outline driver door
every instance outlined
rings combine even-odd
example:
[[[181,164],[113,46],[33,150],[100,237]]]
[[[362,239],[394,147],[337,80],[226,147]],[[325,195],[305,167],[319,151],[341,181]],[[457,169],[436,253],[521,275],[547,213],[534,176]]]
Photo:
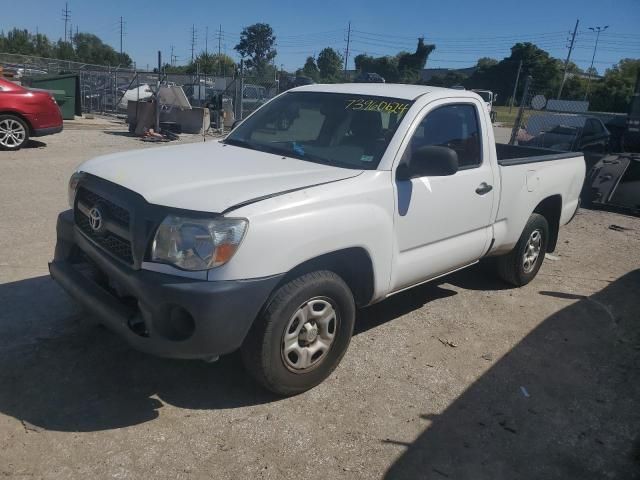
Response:
[[[405,144],[404,155],[410,155],[412,151],[422,146],[435,145],[452,148],[458,154],[459,170],[454,175],[424,177],[395,181],[397,197],[396,222],[397,259],[392,280],[392,290],[399,290],[472,263],[479,259],[488,249],[492,236],[492,213],[496,207],[498,185],[499,179],[490,160],[489,137],[480,127],[480,115],[484,112],[479,102],[466,98],[459,103],[452,104],[450,99],[428,105],[426,113]]]

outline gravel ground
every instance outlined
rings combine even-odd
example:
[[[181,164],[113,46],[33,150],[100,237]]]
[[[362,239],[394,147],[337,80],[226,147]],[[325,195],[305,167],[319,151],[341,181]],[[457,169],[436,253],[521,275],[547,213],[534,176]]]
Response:
[[[258,388],[246,377],[236,354],[214,363],[162,360],[133,351],[107,330],[91,325],[47,274],[47,262],[53,256],[56,214],[66,207],[66,182],[77,163],[99,154],[136,148],[158,148],[125,135],[121,124],[87,121],[15,153],[0,152],[0,423],[0,478],[280,478],[567,479],[640,478],[640,219],[607,212],[582,210],[573,222],[561,231],[558,250],[545,262],[536,280],[522,289],[509,289],[479,268],[471,268],[360,311],[355,335],[343,362],[326,382],[308,393],[280,400]]]

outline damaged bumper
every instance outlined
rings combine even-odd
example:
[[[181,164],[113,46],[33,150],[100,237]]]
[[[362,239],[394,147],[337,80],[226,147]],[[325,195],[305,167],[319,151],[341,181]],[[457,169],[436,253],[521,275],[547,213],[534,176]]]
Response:
[[[206,281],[135,269],[122,265],[84,236],[74,225],[72,210],[60,214],[57,225],[57,242],[54,260],[49,265],[50,274],[89,314],[122,337],[133,347],[141,351],[164,357],[179,358],[209,358],[232,352],[241,345],[251,325],[281,276],[248,280],[226,281]]]

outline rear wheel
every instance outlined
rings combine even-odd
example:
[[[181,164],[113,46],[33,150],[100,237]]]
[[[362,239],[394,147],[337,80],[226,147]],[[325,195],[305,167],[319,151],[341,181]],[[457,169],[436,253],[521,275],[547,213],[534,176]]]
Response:
[[[516,286],[522,286],[528,284],[536,276],[543,262],[547,246],[549,234],[549,229],[547,220],[542,215],[534,213],[530,217],[525,227],[517,244],[511,252],[503,256],[497,258],[497,273],[506,282]]]
[[[241,349],[244,364],[253,377],[269,390],[282,395],[294,395],[312,388],[322,382],[338,365],[349,345],[355,320],[355,303],[351,290],[339,276],[329,271],[319,271],[303,275],[285,284],[276,291],[266,309],[255,322]]]
[[[26,144],[29,139],[29,129],[26,123],[19,117],[12,115],[0,115],[0,149],[7,150],[17,150]]]

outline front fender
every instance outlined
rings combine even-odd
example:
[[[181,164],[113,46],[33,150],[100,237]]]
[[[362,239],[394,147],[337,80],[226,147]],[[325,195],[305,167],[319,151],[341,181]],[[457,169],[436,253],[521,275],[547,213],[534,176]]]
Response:
[[[367,251],[372,261],[375,288],[374,298],[378,297],[389,288],[393,234],[393,191],[389,172],[373,171],[353,178],[307,189],[273,198],[244,207],[233,212],[233,216],[249,218],[249,227],[244,240],[235,256],[228,264],[209,272],[209,280],[258,278],[287,272],[302,263],[324,254],[347,248],[360,247]]]

